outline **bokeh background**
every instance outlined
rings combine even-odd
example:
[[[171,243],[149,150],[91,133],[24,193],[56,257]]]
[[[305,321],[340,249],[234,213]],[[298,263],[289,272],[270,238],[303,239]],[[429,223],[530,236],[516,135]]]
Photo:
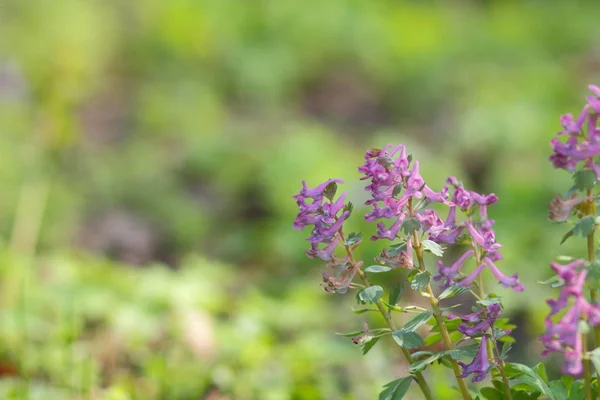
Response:
[[[393,342],[384,341],[365,357],[346,339],[332,333],[359,329],[364,318],[373,326],[382,323],[376,317],[352,314],[354,296],[330,296],[320,288],[320,262],[304,258],[307,233],[290,229],[296,208],[291,196],[299,190],[302,178],[313,186],[329,177],[343,177],[351,200],[359,206],[365,198],[356,168],[366,148],[405,142],[420,161],[430,186],[440,187],[446,175],[458,175],[470,188],[499,195],[501,201],[489,212],[497,221],[497,239],[505,245],[503,269],[518,273],[529,290],[521,295],[502,291],[509,315],[519,326],[511,360],[532,364],[541,350],[535,339],[547,309],[543,301],[552,291],[536,282],[551,276],[548,264],[557,254],[581,254],[583,242],[557,246],[564,229],[547,222],[547,201],[570,188],[569,176],[548,164],[549,140],[559,128],[559,114],[580,111],[588,83],[600,83],[599,6],[594,2],[494,1],[432,2],[377,0],[136,0],[0,0],[0,398],[29,399],[267,399],[375,399],[382,384],[407,374]],[[437,366],[426,370],[435,383],[436,399],[454,399],[447,369]],[[357,218],[364,209],[357,205],[351,227],[369,237],[375,228]],[[366,242],[361,253],[367,261],[377,252],[377,246]],[[549,359],[548,368],[557,374],[557,364]],[[420,301],[408,293],[403,301]]]

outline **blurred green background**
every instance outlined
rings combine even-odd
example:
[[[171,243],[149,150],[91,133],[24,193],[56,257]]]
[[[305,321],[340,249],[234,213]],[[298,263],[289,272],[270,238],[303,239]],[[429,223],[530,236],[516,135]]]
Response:
[[[407,374],[395,343],[385,340],[365,357],[347,340],[332,333],[359,329],[364,315],[351,314],[354,296],[329,296],[320,287],[320,262],[304,258],[306,232],[293,231],[295,204],[291,197],[305,178],[311,186],[331,177],[344,177],[351,201],[360,205],[366,198],[356,169],[366,148],[405,142],[421,162],[423,175],[437,189],[447,175],[458,175],[470,188],[498,194],[500,201],[490,212],[497,221],[497,239],[505,245],[503,270],[519,273],[529,290],[521,295],[498,290],[505,298],[507,313],[519,326],[511,360],[533,364],[542,349],[535,339],[547,310],[543,300],[551,294],[536,281],[550,277],[548,262],[558,254],[580,255],[584,244],[574,241],[558,249],[562,229],[547,222],[547,201],[568,189],[570,178],[547,163],[550,139],[559,128],[559,114],[580,111],[588,83],[600,83],[599,4],[590,2],[496,1],[427,2],[380,0],[136,0],[0,0],[0,397],[22,399],[375,399],[382,384]],[[436,365],[425,372],[434,380],[437,399],[455,399],[446,369]],[[357,207],[350,226],[370,237],[375,227],[360,220],[365,207]],[[377,246],[366,242],[361,253],[367,261],[377,252]],[[371,327],[382,323],[369,315]]]

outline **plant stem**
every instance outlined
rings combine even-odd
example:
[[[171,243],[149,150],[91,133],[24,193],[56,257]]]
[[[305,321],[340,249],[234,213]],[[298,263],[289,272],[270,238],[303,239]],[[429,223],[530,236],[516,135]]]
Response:
[[[584,373],[585,397],[586,400],[593,400],[594,398],[592,394],[591,379],[592,381],[591,364],[589,358],[584,358],[583,363]],[[587,339],[586,334],[582,333],[581,335],[582,347],[582,352],[583,354],[587,353]]]
[[[420,372],[414,374],[416,380],[426,400],[433,400],[432,393],[422,373]],[[381,301],[382,300],[377,300],[376,305],[389,328],[394,332],[398,330],[398,329],[388,312],[386,312],[385,308]],[[356,262],[354,258],[353,251],[350,246],[344,245],[344,247],[348,256],[349,260],[353,267],[356,266]],[[357,274],[362,280],[366,287],[372,286],[364,272],[357,266]],[[402,352],[406,360],[410,365],[414,363],[411,353],[404,347],[400,346]],[[343,243],[345,243],[345,237],[342,229],[340,229],[339,234]]]
[[[497,360],[497,366],[503,381],[504,389],[506,400],[512,400],[512,396],[510,387],[508,379],[505,372],[505,365],[500,353],[497,348],[496,341],[494,336],[493,327],[490,330],[492,336],[492,340],[487,341],[488,354],[490,355],[490,360],[493,364],[494,360],[494,349],[496,354]],[[482,299],[486,298],[483,281],[483,276],[481,273],[479,276],[479,297]],[[472,246],[474,250],[477,265],[481,265],[481,253],[476,243],[472,241]]]
[[[447,350],[454,350],[455,348],[450,337],[441,312],[438,306],[438,300],[434,294],[430,284],[427,284],[426,288],[433,313],[440,330],[445,346]],[[460,379],[461,371],[457,361],[451,358],[451,364],[459,388],[463,398],[466,400],[470,400],[472,399],[466,383],[462,377]],[[423,250],[416,231],[413,234],[413,247],[416,253],[420,270],[425,271],[426,270],[423,258]]]
[[[595,227],[588,236],[587,239],[587,250],[588,260],[592,262],[596,261],[595,248]],[[594,347],[600,346],[600,325],[595,327],[594,328]],[[596,213],[595,199],[589,200],[589,205],[587,209],[589,214],[588,215],[595,217]],[[591,288],[590,291],[590,298],[592,303],[596,304],[598,300],[597,295],[597,289]],[[592,193],[591,189],[587,189],[587,196],[592,198]]]

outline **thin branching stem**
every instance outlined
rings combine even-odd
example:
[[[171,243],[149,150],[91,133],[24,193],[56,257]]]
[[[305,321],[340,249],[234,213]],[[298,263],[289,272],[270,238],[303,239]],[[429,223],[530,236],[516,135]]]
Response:
[[[433,400],[432,393],[422,373],[420,372],[414,374],[416,380],[426,400]],[[384,318],[389,328],[394,332],[398,329],[388,312],[386,310],[381,300],[377,300],[375,304]],[[353,253],[353,249],[349,245],[343,244],[349,260],[353,267],[356,263]],[[357,268],[357,274],[363,282],[366,287],[370,287],[371,285],[365,273],[359,268]],[[409,365],[414,363],[411,353],[404,347],[400,346],[402,352]],[[346,243],[343,228],[339,232],[342,243]]]

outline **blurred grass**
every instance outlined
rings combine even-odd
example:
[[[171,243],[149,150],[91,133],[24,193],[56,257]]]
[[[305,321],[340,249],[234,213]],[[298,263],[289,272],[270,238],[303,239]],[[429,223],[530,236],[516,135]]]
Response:
[[[588,82],[599,83],[596,2],[508,2],[500,1],[436,2],[332,0],[324,1],[172,0],[168,2],[0,0],[0,235],[5,243],[2,252],[2,315],[0,353],[12,379],[0,380],[3,397],[60,398],[371,399],[381,384],[405,373],[397,357],[376,351],[363,358],[343,340],[332,335],[333,327],[353,330],[361,322],[348,311],[352,300],[327,297],[318,288],[318,266],[304,258],[305,234],[291,230],[295,209],[291,196],[305,178],[311,186],[330,177],[342,177],[355,205],[365,200],[356,169],[366,148],[401,142],[410,145],[432,187],[438,187],[449,173],[461,177],[470,188],[496,192],[502,201],[490,212],[497,221],[499,243],[504,243],[504,270],[518,272],[530,291],[524,296],[506,296],[510,312],[522,326],[516,333],[523,342],[512,355],[521,362],[535,359],[540,351],[534,340],[546,310],[543,302],[527,303],[549,295],[536,281],[549,276],[548,263],[558,252],[576,255],[582,246],[574,242],[556,250],[562,231],[546,222],[546,202],[569,187],[568,176],[552,169],[546,159],[560,113],[578,111]],[[196,353],[186,342],[182,320],[195,313],[205,316],[202,325],[215,326],[211,357]],[[374,227],[355,218],[351,227],[370,237]],[[366,242],[361,254],[368,260],[378,249]],[[452,398],[453,394],[440,385],[438,398]],[[109,368],[102,364],[102,354],[113,354]],[[167,266],[136,268],[122,264]],[[445,374],[434,367],[428,374]]]

